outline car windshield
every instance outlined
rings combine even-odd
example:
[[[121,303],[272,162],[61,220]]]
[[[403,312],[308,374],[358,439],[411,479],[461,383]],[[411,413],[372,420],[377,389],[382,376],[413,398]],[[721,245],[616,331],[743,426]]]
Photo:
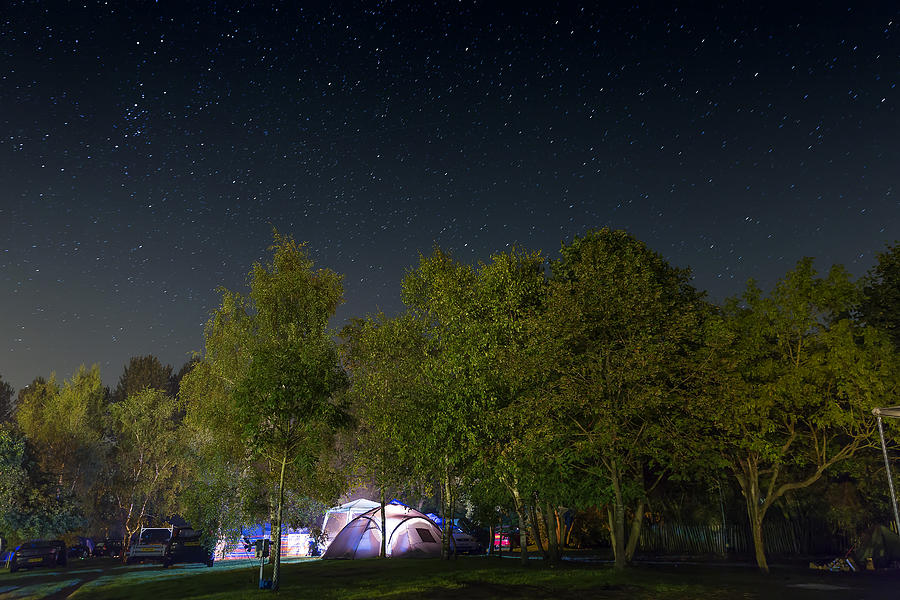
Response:
[[[200,536],[200,532],[190,528],[183,528],[176,531],[176,537],[181,538],[195,538]]]
[[[150,529],[142,531],[141,535],[141,542],[147,544],[166,542],[171,538],[171,532],[167,529]]]

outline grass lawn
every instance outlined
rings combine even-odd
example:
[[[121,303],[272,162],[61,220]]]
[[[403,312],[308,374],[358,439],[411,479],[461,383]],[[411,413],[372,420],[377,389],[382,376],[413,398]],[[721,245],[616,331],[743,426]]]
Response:
[[[554,569],[547,568],[539,561],[531,561],[525,569],[514,559],[467,557],[452,561],[399,559],[390,560],[332,561],[317,560],[283,565],[280,598],[363,599],[461,598],[471,600],[494,598],[514,599],[549,598],[587,600],[592,598],[629,599],[696,599],[711,600],[741,598],[812,600],[884,598],[894,597],[900,586],[900,576],[896,573],[827,573],[797,568],[774,568],[770,576],[761,576],[753,568],[710,565],[643,565],[617,573],[608,565],[566,563]],[[77,600],[132,599],[136,600],[189,599],[237,599],[270,597],[271,591],[257,589],[258,568],[220,563],[213,568],[147,569],[122,576],[114,575],[102,577],[81,587],[70,597]],[[266,577],[271,578],[271,568],[267,566]]]

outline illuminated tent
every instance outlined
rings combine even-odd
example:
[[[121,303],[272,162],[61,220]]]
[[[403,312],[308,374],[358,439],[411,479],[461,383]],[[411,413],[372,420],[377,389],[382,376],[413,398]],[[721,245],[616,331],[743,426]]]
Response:
[[[321,545],[321,549],[324,551],[342,529],[351,521],[355,518],[381,505],[377,502],[365,499],[357,499],[332,508],[327,511],[322,526],[322,531],[325,535],[325,540]]]
[[[441,531],[429,518],[422,513],[405,505],[392,503],[385,506],[386,535],[386,555],[393,557],[440,557],[441,545]],[[381,508],[379,506],[351,520],[336,536],[323,555],[323,559],[339,559],[372,558],[380,556],[382,535],[381,526]]]

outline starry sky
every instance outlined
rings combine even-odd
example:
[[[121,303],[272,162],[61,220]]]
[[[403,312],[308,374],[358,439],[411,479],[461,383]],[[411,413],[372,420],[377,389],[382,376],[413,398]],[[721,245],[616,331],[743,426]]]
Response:
[[[626,228],[679,267],[692,267],[696,285],[716,300],[739,293],[750,276],[767,288],[802,256],[815,256],[821,270],[840,262],[860,276],[900,233],[900,92],[900,7],[892,2],[829,4],[807,11],[740,1],[702,6],[654,3],[644,5],[471,2],[410,3],[134,2],[4,2],[0,25],[0,375],[19,389],[38,375],[68,377],[82,363],[99,363],[106,383],[114,386],[129,356],[154,354],[177,370],[202,343],[203,324],[217,304],[216,286],[243,289],[251,262],[266,258],[273,228],[308,242],[316,264],[345,274],[346,301],[334,323],[375,311],[398,312],[402,273],[436,244],[473,263],[516,243],[556,258],[561,242],[596,227]]]

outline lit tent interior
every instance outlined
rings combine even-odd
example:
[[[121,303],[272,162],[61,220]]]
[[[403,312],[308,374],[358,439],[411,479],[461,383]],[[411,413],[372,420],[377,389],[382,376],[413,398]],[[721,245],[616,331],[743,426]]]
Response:
[[[385,506],[386,536],[386,555],[392,557],[422,557],[439,556],[441,547],[441,531],[427,516],[416,510],[401,504],[392,503]],[[323,555],[323,559],[348,559],[371,558],[380,556],[382,535],[381,524],[381,508],[377,506],[349,522],[332,541]]]
[[[322,526],[322,531],[325,536],[325,540],[321,545],[321,550],[325,550],[347,524],[355,518],[381,505],[377,502],[363,498],[359,498],[342,504],[338,506],[333,507],[327,511]]]

